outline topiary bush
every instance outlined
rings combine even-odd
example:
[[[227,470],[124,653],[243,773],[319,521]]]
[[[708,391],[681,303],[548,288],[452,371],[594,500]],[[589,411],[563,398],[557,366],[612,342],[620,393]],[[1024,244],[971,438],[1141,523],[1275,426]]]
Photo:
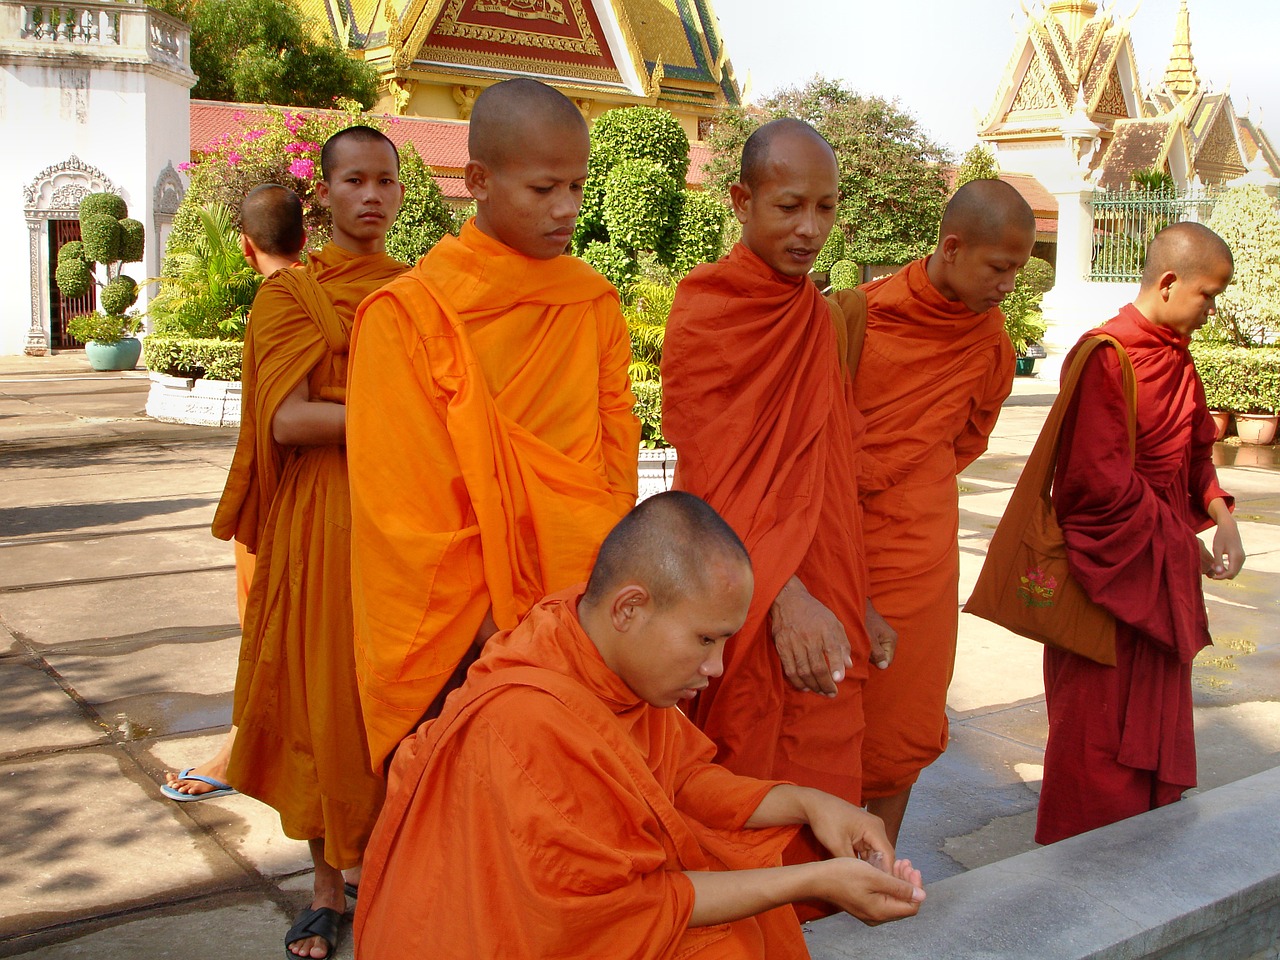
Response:
[[[670,270],[677,277],[681,277],[700,264],[717,260],[723,253],[725,246],[726,225],[730,218],[730,211],[715,197],[702,191],[685,190],[682,194],[679,221],[674,250],[670,258]]]
[[[629,296],[631,288],[639,274],[640,264],[634,254],[605,241],[592,241],[580,254],[581,258],[609,280],[619,291],[624,300]]]
[[[842,229],[836,224],[821,248],[812,268],[813,272],[825,273],[830,271],[834,264],[843,258],[846,245],[845,239]]]
[[[143,361],[149,370],[167,375],[222,381],[237,381],[241,379],[243,343],[238,341],[167,336],[160,334],[152,334],[143,340]]]
[[[667,251],[672,245],[672,236],[678,228],[682,187],[663,167],[652,161],[641,159],[628,159],[620,162],[611,169],[606,178],[602,209],[603,221],[611,243],[616,247],[634,251],[642,250]]]
[[[386,252],[391,256],[406,263],[414,264],[446,234],[456,233],[459,229],[439,187],[432,176],[430,168],[425,164],[411,143],[399,152],[401,156],[400,178],[405,187],[405,196],[395,222],[386,236]]]
[[[832,290],[852,289],[858,286],[861,280],[861,271],[858,264],[848,260],[839,260],[832,264],[829,273],[829,283]]]
[[[127,206],[123,198],[111,193],[93,193],[83,198],[78,209],[81,240],[66,242],[58,251],[55,280],[62,295],[69,298],[83,297],[95,284],[101,288],[99,302],[103,313],[98,320],[92,314],[74,318],[67,328],[72,336],[83,342],[114,343],[136,332],[140,325],[140,317],[127,313],[137,300],[138,288],[136,281],[121,272],[122,263],[142,261],[146,233],[142,224],[128,218]],[[95,277],[95,265],[101,265],[106,280]]]

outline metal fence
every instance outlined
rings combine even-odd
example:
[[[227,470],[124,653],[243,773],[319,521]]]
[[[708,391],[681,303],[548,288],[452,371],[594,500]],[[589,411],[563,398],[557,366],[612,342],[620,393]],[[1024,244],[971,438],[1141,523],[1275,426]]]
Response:
[[[1185,221],[1207,222],[1222,188],[1217,187],[1202,187],[1183,192],[1142,189],[1100,192],[1094,195],[1092,202],[1093,228],[1093,249],[1089,280],[1105,282],[1131,282],[1140,280],[1147,246],[1156,233],[1174,223]]]

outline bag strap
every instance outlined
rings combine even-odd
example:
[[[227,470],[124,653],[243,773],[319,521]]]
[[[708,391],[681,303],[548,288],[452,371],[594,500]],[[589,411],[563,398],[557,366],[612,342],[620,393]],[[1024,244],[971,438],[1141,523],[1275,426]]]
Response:
[[[1104,344],[1110,344],[1115,348],[1121,369],[1122,385],[1127,407],[1127,429],[1132,463],[1136,456],[1137,403],[1136,375],[1131,361],[1121,344],[1114,338],[1106,334],[1098,334],[1081,342],[1063,379],[1061,388],[1023,472],[1027,484],[1039,489],[1041,498],[1048,503],[1055,471],[1063,422],[1074,395],[1086,361],[1095,349]]]
[[[837,346],[842,368],[851,379],[855,379],[865,338],[868,316],[867,297],[862,289],[839,290],[826,298],[831,311],[837,337]]]

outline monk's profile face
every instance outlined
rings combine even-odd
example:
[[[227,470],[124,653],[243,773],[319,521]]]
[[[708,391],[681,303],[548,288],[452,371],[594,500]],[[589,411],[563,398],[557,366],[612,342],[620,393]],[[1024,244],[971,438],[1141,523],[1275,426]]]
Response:
[[[1207,263],[1199,269],[1180,273],[1169,271],[1160,280],[1161,302],[1156,315],[1150,319],[1184,336],[1189,336],[1202,327],[1216,311],[1216,297],[1222,293],[1230,283],[1233,273],[1232,264],[1221,259]]]
[[[949,234],[943,238],[934,256],[940,258],[937,285],[940,293],[949,301],[960,302],[975,313],[983,313],[999,305],[1014,288],[1018,272],[1028,263],[1035,240],[1034,233],[1017,227],[1007,227],[1001,236],[990,238],[970,238],[957,234]]]
[[[726,641],[744,625],[751,596],[753,583],[749,565],[743,560],[710,560],[704,575],[705,584],[696,596],[681,597],[664,608],[654,608],[652,599],[615,646],[609,665],[636,695],[653,706],[663,708],[690,700],[723,670],[723,652]]]
[[[838,167],[830,148],[815,135],[799,134],[778,134],[770,146],[768,157],[753,184],[735,183],[730,190],[735,215],[742,225],[742,243],[778,274],[800,278],[808,274],[834,224],[838,200]]]
[[[320,205],[330,210],[332,221],[332,239],[339,246],[358,254],[382,252],[385,247],[385,237],[393,224],[404,196],[404,187],[399,178],[398,165],[394,149],[384,141],[347,138],[333,145],[333,161],[329,177],[317,184],[316,195]]]
[[[470,160],[465,169],[466,182],[477,203],[476,228],[530,258],[550,259],[564,254],[572,236],[583,198],[583,186],[587,176],[589,141],[586,127],[561,123],[554,125],[527,123],[518,149],[510,149],[499,161]]]

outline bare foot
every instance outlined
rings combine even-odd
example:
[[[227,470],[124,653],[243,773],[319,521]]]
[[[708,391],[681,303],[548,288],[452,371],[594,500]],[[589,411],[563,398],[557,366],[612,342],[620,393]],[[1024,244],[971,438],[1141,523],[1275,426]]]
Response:
[[[232,748],[237,728],[233,726],[215,755],[207,761],[192,768],[189,773],[225,782]],[[194,796],[212,792],[217,787],[199,780],[184,779],[174,772],[165,772],[166,784],[175,791]]]

